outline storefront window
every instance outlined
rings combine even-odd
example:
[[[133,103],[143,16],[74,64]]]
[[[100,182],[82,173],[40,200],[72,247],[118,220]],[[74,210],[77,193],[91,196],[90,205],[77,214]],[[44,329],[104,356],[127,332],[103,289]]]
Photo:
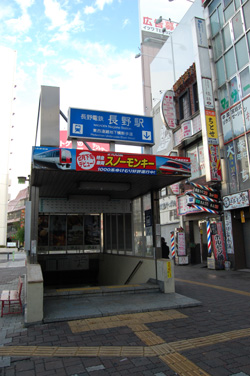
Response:
[[[50,246],[55,247],[64,247],[66,244],[66,216],[62,215],[52,215],[50,217],[49,238],[49,242]]]
[[[243,70],[240,74],[240,78],[242,91],[242,97],[244,97],[249,94],[250,94],[250,78],[249,65],[247,68]]]
[[[239,185],[239,189],[241,190],[246,189],[250,187],[249,170],[248,154],[245,136],[242,137],[236,140],[236,160],[238,173]]]
[[[246,30],[250,28],[250,1],[247,1],[245,5],[243,7],[243,11],[245,26]]]
[[[214,56],[216,61],[222,54],[223,52],[222,42],[221,39],[221,35],[219,34],[215,37],[213,45]]]
[[[231,48],[225,55],[225,62],[227,77],[228,79],[236,73],[236,66],[234,52],[233,48]]]
[[[249,132],[250,130],[250,97],[249,97],[243,101],[243,109],[245,124],[246,128],[246,132]]]
[[[231,37],[231,34],[229,26],[229,24],[227,24],[222,31],[222,34],[224,46],[225,51],[228,47],[230,47],[232,43]]]
[[[219,99],[220,109],[220,113],[224,112],[225,110],[229,108],[229,96],[227,91],[227,87],[228,86],[224,85],[218,90]]]
[[[91,250],[96,249],[100,250],[101,237],[100,222],[100,215],[86,215],[84,218],[84,243],[85,249]]]
[[[247,35],[248,48],[250,51],[250,32],[248,32]]]
[[[216,65],[217,76],[218,80],[218,85],[220,86],[224,84],[225,82],[225,75],[223,59],[222,57],[215,65]]]
[[[233,0],[231,3],[224,11],[225,22],[227,22],[232,16],[234,12],[234,5]]]
[[[201,143],[186,150],[186,155],[189,159],[190,157],[191,165],[191,179],[194,179],[205,174],[204,152],[204,149]]]
[[[48,246],[48,242],[49,238],[48,236],[49,232],[49,216],[47,215],[39,215],[38,220],[38,246]]]
[[[217,11],[215,11],[210,18],[211,27],[212,35],[213,36],[219,32],[220,28],[219,19]]]
[[[221,116],[221,121],[223,130],[224,142],[225,143],[226,143],[231,140],[232,140],[233,136],[233,134],[231,122],[230,111],[228,110],[229,111],[225,111]]]
[[[234,36],[235,41],[237,39],[241,36],[243,32],[243,28],[241,16],[240,12],[239,12],[233,17],[232,21]]]
[[[231,113],[232,124],[234,136],[235,138],[240,136],[241,135],[245,132],[243,120],[243,116],[241,103],[240,103],[233,107],[232,107],[230,111]]]
[[[239,94],[237,81],[237,77],[235,76],[229,83],[230,102],[230,105],[232,105],[239,101]]]
[[[237,42],[235,46],[236,50],[236,55],[238,67],[239,70],[245,65],[248,63],[249,59],[246,42],[246,40],[244,36],[239,42]]]
[[[230,143],[225,146],[226,150],[226,157],[228,173],[228,178],[230,190],[230,193],[233,193],[237,191],[237,181],[236,162],[236,155],[233,142]]]
[[[83,245],[83,216],[81,215],[68,215],[67,218],[67,245]]]

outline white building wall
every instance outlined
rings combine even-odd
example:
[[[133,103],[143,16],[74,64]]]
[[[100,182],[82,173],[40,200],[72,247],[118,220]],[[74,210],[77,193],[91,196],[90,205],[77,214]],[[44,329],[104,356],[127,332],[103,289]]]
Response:
[[[17,52],[5,47],[0,47],[0,83],[1,81],[0,90],[1,121],[0,123],[1,143],[0,181],[0,245],[6,245],[7,223],[7,208],[8,196],[9,174],[10,137],[12,122],[12,115],[13,111],[12,108],[14,93],[14,81],[16,66],[16,53]]]
[[[174,31],[167,41],[165,43],[151,64],[150,68],[151,76],[151,82],[152,98],[160,98],[161,93],[166,90],[170,90],[177,79],[195,62],[195,54],[193,46],[192,23],[193,18],[196,17],[204,18],[202,5],[200,0],[195,0],[195,1],[183,17]],[[156,149],[159,146],[155,145]],[[153,103],[154,106],[157,103]]]

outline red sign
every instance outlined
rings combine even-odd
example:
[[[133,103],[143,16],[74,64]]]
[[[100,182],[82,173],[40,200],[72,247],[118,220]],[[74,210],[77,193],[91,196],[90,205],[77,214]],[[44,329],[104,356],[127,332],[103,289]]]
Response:
[[[127,170],[156,170],[156,161],[155,156],[151,155],[133,154],[126,154],[110,152],[108,153],[76,150],[76,170],[80,171],[84,170],[87,171],[114,172],[118,172],[125,173],[130,172]]]

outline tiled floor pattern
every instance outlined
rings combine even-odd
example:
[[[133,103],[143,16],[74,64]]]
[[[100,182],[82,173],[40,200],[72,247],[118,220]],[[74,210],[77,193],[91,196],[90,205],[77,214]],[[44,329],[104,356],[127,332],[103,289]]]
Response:
[[[0,347],[0,356],[41,357],[152,357],[157,356],[174,371],[181,376],[208,376],[210,375],[179,353],[182,351],[207,346],[236,339],[250,336],[250,328],[241,330],[237,330],[201,337],[167,343],[161,338],[148,329],[147,324],[162,321],[180,319],[184,319],[188,317],[175,310],[161,311],[120,315],[89,319],[72,321],[68,323],[73,333],[124,326],[130,327],[146,346],[107,346],[85,347],[67,347],[45,346],[6,346]]]

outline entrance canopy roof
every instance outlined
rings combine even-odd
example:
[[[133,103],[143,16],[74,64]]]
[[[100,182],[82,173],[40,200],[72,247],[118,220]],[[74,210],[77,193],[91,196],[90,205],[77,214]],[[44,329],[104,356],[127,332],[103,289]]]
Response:
[[[159,190],[167,186],[189,178],[191,174],[190,164],[190,160],[186,158],[158,156],[141,154],[132,154],[112,152],[99,152],[70,149],[64,149],[44,147],[33,148],[32,168],[30,180],[30,185],[39,187],[39,196],[49,198],[68,198],[80,196],[107,196],[111,199],[133,199],[139,196],[143,195],[152,190]]]

